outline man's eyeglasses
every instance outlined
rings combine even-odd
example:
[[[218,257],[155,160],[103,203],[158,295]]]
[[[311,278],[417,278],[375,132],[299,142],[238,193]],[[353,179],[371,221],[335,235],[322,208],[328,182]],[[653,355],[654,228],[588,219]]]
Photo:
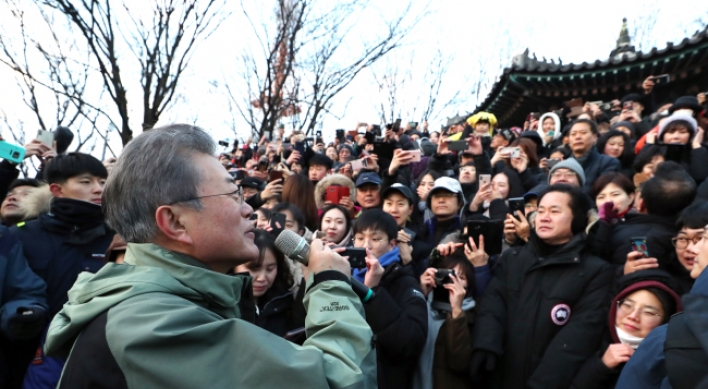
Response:
[[[671,239],[671,241],[675,248],[681,249],[685,249],[688,245],[690,241],[691,242],[695,245],[696,245],[703,239],[703,235],[699,235],[697,236],[696,236],[691,239],[683,237],[675,237]]]
[[[243,205],[243,196],[242,187],[238,185],[238,189],[232,192],[217,194],[203,196],[172,202],[166,205],[174,205],[180,203],[198,200],[211,197],[222,196],[227,195],[235,198],[239,203],[239,205]]]
[[[457,194],[455,193],[445,191],[442,191],[432,194],[432,198],[442,198],[446,199],[451,198],[457,196]]]

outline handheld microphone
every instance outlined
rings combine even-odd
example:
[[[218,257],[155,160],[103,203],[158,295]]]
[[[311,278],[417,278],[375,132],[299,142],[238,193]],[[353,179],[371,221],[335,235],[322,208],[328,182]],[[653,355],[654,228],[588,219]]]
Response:
[[[283,230],[278,236],[275,241],[275,246],[286,256],[301,263],[307,267],[309,260],[310,246],[304,238],[294,232],[287,230]],[[367,302],[374,296],[374,292],[364,284],[354,278],[350,278],[352,289],[359,297],[363,302]]]

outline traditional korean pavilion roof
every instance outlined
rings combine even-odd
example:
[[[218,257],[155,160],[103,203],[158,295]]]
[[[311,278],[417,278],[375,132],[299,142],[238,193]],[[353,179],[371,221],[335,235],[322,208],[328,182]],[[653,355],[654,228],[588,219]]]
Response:
[[[708,27],[676,44],[669,42],[664,49],[653,48],[646,52],[636,51],[630,40],[625,19],[615,48],[607,59],[577,64],[540,60],[533,54],[530,58],[528,49],[513,58],[511,66],[505,69],[486,98],[473,112],[487,111],[495,114],[501,126],[522,125],[528,112],[545,111],[552,105],[560,106],[563,102],[580,96],[586,101],[610,101],[632,91],[641,90],[641,84],[650,75],[670,74],[671,80],[669,84],[655,87],[654,93],[660,98],[674,98],[685,93],[689,85],[697,85],[708,91]]]

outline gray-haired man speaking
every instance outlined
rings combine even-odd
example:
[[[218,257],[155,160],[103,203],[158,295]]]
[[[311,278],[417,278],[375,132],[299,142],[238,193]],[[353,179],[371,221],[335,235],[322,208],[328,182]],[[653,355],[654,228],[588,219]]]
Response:
[[[69,293],[69,301],[51,323],[46,344],[46,353],[68,357],[59,388],[101,387],[106,388],[279,388],[363,388],[376,386],[375,355],[371,347],[372,333],[364,318],[361,302],[349,284],[349,263],[316,240],[311,246],[309,268],[314,275],[308,281],[304,304],[308,311],[306,327],[308,337],[302,348],[269,333],[244,320],[252,313],[243,300],[251,294],[250,278],[227,275],[226,271],[259,256],[249,218],[253,210],[243,200],[240,189],[215,157],[215,147],[211,138],[199,128],[187,125],[171,125],[146,132],[128,144],[115,166],[104,191],[103,206],[108,222],[128,243],[125,265],[110,264],[94,275],[83,273]],[[321,309],[334,303],[343,309],[333,310]]]

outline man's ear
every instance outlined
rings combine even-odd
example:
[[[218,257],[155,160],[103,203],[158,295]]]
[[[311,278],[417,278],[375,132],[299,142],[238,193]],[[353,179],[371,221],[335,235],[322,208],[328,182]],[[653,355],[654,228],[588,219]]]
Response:
[[[398,242],[397,243],[397,239],[391,239],[390,242],[390,249],[392,249],[396,247]]]
[[[63,188],[60,184],[56,183],[49,184],[49,188],[51,193],[54,197],[60,198],[64,197],[63,192]]]
[[[184,224],[185,215],[184,213],[184,209],[178,205],[176,206],[165,205],[159,207],[156,211],[155,216],[156,222],[159,230],[167,239],[188,245],[192,245],[193,241]]]
[[[644,213],[646,212],[646,208],[644,203],[644,199],[640,197],[637,201],[638,201],[637,206],[637,210],[640,212]]]

